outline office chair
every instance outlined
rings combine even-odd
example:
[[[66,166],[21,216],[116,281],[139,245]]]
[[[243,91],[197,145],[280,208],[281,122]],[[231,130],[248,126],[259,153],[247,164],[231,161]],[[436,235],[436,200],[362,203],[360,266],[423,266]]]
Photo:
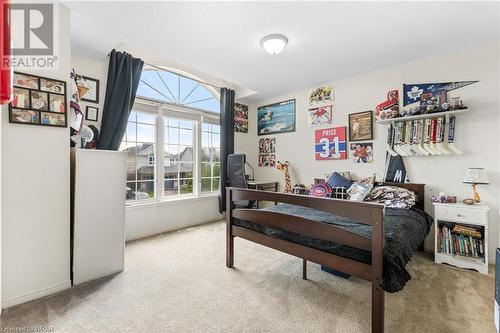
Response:
[[[244,188],[248,188],[245,170],[246,156],[245,154],[229,154],[227,161],[227,169],[228,185],[229,187]],[[251,208],[255,207],[255,201],[243,200],[234,202],[237,208]]]

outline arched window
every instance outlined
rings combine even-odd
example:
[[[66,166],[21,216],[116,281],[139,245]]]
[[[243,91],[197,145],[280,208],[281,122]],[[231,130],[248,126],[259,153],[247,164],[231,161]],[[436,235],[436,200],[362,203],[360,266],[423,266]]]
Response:
[[[219,94],[212,86],[205,84],[197,78],[186,73],[169,70],[154,66],[148,66],[143,69],[133,109],[130,115],[126,132],[120,150],[127,152],[128,156],[127,189],[127,198],[132,201],[141,200],[167,200],[174,197],[195,197],[217,192],[220,184],[220,130],[219,119],[220,111]]]
[[[219,97],[217,92],[211,87],[200,82],[200,80],[191,78],[186,74],[177,73],[156,67],[145,67],[142,73],[137,92],[137,97],[164,102],[180,106],[184,106],[188,107],[216,113],[220,113]]]

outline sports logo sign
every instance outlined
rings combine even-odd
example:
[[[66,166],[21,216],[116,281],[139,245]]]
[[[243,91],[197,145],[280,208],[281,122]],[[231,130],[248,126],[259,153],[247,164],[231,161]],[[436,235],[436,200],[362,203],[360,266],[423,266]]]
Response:
[[[334,128],[330,128],[320,129],[315,131],[315,160],[330,160],[345,159],[347,158],[346,145],[346,127],[336,127]]]

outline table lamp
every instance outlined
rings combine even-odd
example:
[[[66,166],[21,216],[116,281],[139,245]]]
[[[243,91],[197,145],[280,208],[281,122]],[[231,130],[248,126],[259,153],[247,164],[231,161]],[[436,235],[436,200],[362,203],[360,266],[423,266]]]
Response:
[[[485,172],[484,168],[469,168],[463,180],[463,183],[468,184],[472,184],[473,190],[473,196],[474,202],[479,203],[480,201],[480,197],[477,191],[476,186],[479,184],[489,184],[489,182]]]

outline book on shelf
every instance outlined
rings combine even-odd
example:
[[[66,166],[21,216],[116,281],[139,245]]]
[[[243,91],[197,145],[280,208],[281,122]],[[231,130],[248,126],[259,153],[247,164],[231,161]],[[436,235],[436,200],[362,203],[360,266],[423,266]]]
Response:
[[[481,231],[477,228],[458,225],[458,229],[456,224],[451,229],[448,225],[439,226],[438,241],[438,249],[440,253],[455,255],[470,258],[484,258],[484,240]]]

